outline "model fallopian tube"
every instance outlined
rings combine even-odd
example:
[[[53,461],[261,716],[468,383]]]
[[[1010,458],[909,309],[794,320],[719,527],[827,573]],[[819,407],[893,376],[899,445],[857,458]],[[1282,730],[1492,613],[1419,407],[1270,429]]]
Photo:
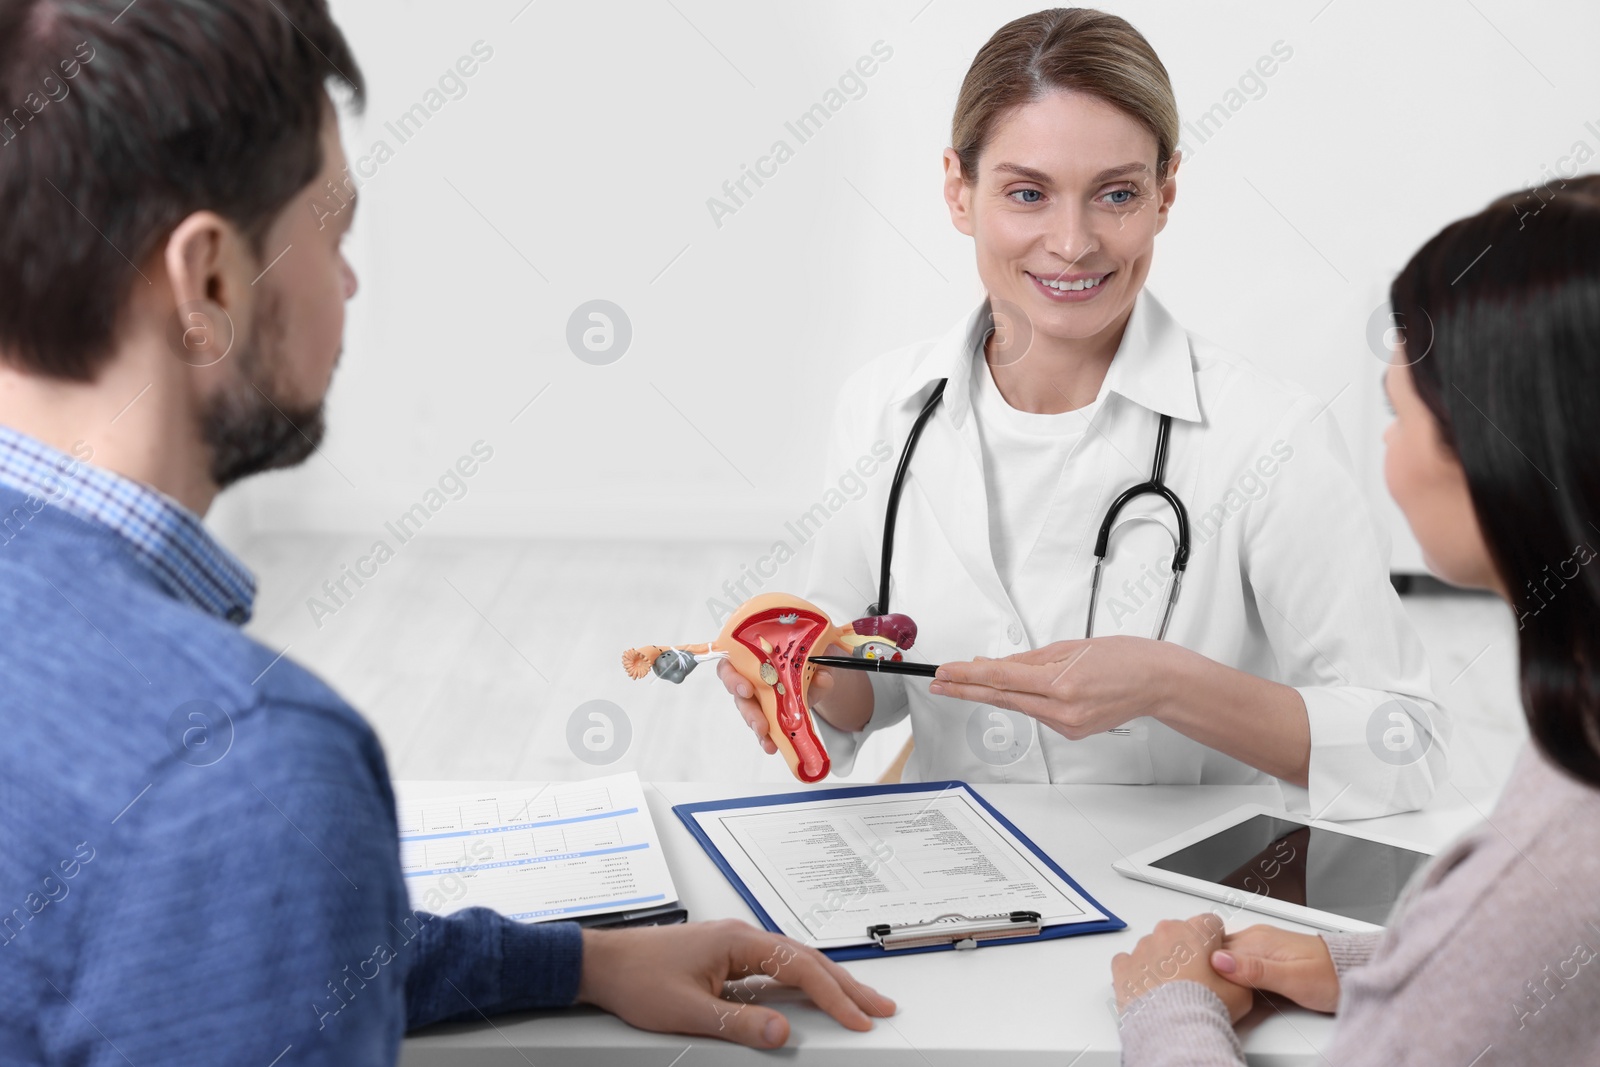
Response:
[[[811,655],[825,655],[830,645],[839,645],[860,658],[897,660],[915,641],[916,626],[907,616],[894,614],[864,618],[836,627],[822,610],[798,597],[782,593],[764,593],[745,602],[730,616],[718,636],[709,643],[667,646],[644,646],[627,650],[622,656],[623,668],[636,680],[651,674],[674,683],[682,682],[701,660],[727,658],[735,670],[752,686],[768,723],[770,736],[798,779],[807,783],[821,780],[829,773],[830,759],[815,729],[807,699],[810,681],[817,667],[808,661]]]

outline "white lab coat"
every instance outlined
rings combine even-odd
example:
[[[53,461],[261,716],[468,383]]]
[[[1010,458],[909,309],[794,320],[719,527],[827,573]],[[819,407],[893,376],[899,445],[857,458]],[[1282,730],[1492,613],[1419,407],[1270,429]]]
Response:
[[[1446,779],[1449,722],[1433,699],[1425,652],[1388,580],[1388,544],[1367,508],[1333,417],[1316,398],[1187,333],[1149,292],[1143,292],[1102,386],[1099,411],[1069,461],[1025,579],[1054,586],[1028,620],[1013,606],[991,558],[980,445],[970,403],[970,363],[986,320],[987,301],[944,335],[884,354],[854,372],[841,391],[827,446],[827,476],[872,469],[864,495],[841,506],[814,534],[814,554],[805,595],[840,623],[859,617],[876,596],[885,509],[893,471],[912,423],[940,377],[950,379],[913,457],[899,506],[890,609],[910,616],[920,628],[910,659],[933,663],[1005,655],[1084,635],[1096,531],[1116,494],[1149,476],[1159,412],[1173,417],[1166,481],[1188,507],[1193,551],[1167,638],[1226,665],[1295,687],[1304,698],[1312,737],[1308,790],[1282,785],[1290,809],[1333,820],[1369,817],[1421,807]],[[1074,741],[1028,719],[1027,752],[1008,764],[982,758],[971,742],[973,718],[994,710],[928,693],[926,679],[874,675],[875,712],[865,732],[850,735],[818,722],[836,771],[848,772],[864,735],[911,716],[915,746],[904,780],[1112,783],[1248,783],[1275,779],[1148,718],[1121,730]],[[1165,594],[1153,577],[1168,574],[1174,518],[1155,498],[1142,497],[1123,513],[1151,516],[1162,525],[1135,523],[1116,534],[1097,609],[1096,636],[1119,632],[1152,636]],[[1381,741],[1400,698],[1408,702],[1427,754],[1408,763],[1384,757]]]

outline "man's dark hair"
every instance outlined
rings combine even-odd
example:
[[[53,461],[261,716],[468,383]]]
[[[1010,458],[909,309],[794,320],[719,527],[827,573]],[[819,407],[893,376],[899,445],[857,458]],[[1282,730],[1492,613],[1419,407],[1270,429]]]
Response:
[[[266,230],[292,197],[316,177],[323,163],[320,139],[329,83],[343,84],[359,107],[365,87],[353,55],[322,0],[24,0],[0,0],[0,348],[20,370],[61,379],[91,382],[110,352],[131,287],[148,284],[137,268],[185,217],[198,210],[213,210],[239,227],[259,255]]]

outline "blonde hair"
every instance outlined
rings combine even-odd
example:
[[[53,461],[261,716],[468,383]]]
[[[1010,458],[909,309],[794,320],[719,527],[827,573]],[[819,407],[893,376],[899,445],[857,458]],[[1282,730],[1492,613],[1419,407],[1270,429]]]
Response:
[[[1167,71],[1147,40],[1126,19],[1088,8],[1054,8],[1018,18],[998,30],[975,56],[961,87],[952,124],[952,145],[960,160],[964,181],[976,182],[978,158],[997,125],[1011,110],[1056,91],[1076,91],[1095,97],[1127,114],[1154,134],[1157,145],[1157,180],[1164,181],[1179,138],[1179,114]]]

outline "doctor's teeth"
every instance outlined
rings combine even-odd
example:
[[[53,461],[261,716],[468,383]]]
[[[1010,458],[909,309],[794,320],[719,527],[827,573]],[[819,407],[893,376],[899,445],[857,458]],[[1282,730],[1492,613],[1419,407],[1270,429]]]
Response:
[[[1054,281],[1041,278],[1036,279],[1046,286],[1061,291],[1080,291],[1096,287],[1103,280],[1104,276],[1074,281]]]

